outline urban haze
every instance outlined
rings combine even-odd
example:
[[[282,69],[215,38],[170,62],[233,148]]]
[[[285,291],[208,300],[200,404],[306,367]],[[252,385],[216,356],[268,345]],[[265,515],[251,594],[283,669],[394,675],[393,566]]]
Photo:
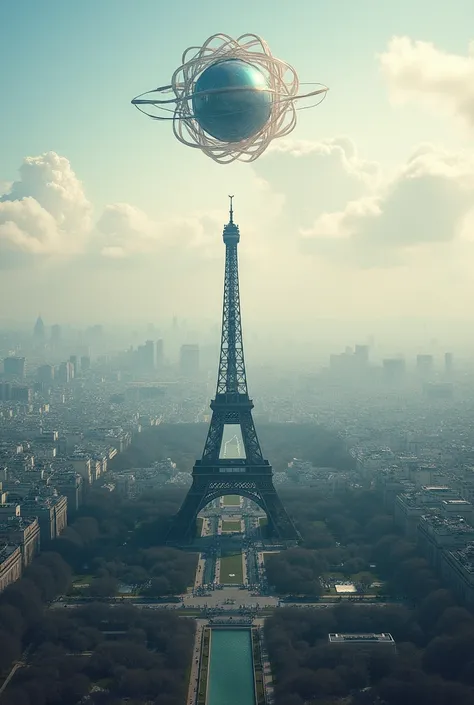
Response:
[[[437,6],[427,0],[252,3],[85,0],[81,3],[22,1],[1,9],[0,268],[0,705],[472,705],[474,698],[474,416],[473,248],[474,200],[472,6],[465,0]],[[295,131],[273,142],[256,161],[223,166],[174,139],[172,126],[138,117],[129,100],[141,90],[170,81],[187,46],[200,46],[217,31],[236,39],[251,31],[264,38],[275,55],[296,67],[302,86],[322,80],[330,89],[323,105],[299,112]]]

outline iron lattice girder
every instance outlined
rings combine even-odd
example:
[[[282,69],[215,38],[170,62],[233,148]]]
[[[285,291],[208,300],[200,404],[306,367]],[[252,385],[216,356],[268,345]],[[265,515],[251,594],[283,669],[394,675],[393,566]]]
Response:
[[[241,318],[239,284],[237,242],[226,242],[226,249],[222,329],[220,356],[216,395],[230,393],[247,395],[247,384],[244,357]]]
[[[243,496],[254,502],[266,513],[268,520],[268,525],[271,535],[282,541],[298,541],[300,537],[282,504],[272,482],[271,476],[255,477],[231,477],[220,480],[199,476],[193,473],[193,483],[180,510],[175,517],[168,536],[168,542],[191,541],[194,537],[197,516],[204,507],[214,500],[227,494],[235,494]]]
[[[253,405],[247,394],[229,394],[225,395],[216,395],[216,399],[211,402],[212,416],[202,458],[203,463],[218,463],[221,449],[224,430],[225,425],[239,425],[245,450],[245,462],[249,465],[261,465],[264,461],[263,456],[254,424],[251,412]]]
[[[269,532],[283,541],[299,541],[299,535],[284,508],[273,484],[271,466],[263,457],[252,417],[253,402],[248,395],[243,348],[240,305],[237,246],[240,237],[238,227],[234,224],[231,198],[230,222],[223,228],[226,252],[221,347],[216,395],[211,404],[212,416],[202,458],[196,462],[193,471],[193,483],[178,513],[174,518],[168,534],[169,543],[191,541],[194,537],[197,514],[211,501],[226,494],[237,494],[248,498],[260,506],[267,516]],[[228,459],[219,459],[225,426],[232,424],[239,424],[246,458]]]

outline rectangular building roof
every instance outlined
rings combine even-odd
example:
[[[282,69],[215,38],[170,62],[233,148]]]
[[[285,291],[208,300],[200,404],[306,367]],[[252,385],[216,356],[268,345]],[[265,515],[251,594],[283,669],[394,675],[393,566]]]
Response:
[[[390,633],[347,633],[343,634],[339,633],[330,633],[328,635],[329,643],[335,644],[352,643],[361,643],[359,644],[368,643],[388,643],[395,644],[394,639]]]

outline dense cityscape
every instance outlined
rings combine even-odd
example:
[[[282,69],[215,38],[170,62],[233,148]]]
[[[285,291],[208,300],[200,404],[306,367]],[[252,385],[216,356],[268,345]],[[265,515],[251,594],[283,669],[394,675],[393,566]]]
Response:
[[[103,702],[206,703],[219,684],[216,672],[228,673],[225,642],[214,641],[220,655],[207,675],[211,630],[251,626],[255,681],[240,686],[255,689],[256,703],[299,704],[310,702],[399,703],[414,686],[403,670],[417,661],[417,694],[468,703],[472,695],[468,669],[474,590],[474,445],[470,426],[472,374],[451,352],[419,355],[412,360],[375,359],[372,345],[362,343],[330,356],[326,366],[294,375],[262,371],[252,384],[258,391],[254,416],[263,448],[274,465],[273,482],[302,540],[284,545],[267,531],[267,514],[250,498],[224,494],[200,511],[192,547],[166,547],[166,531],[191,485],[190,469],[201,453],[210,419],[208,404],[212,391],[212,358],[202,360],[199,343],[180,343],[180,320],[171,321],[166,334],[120,350],[100,325],[82,332],[44,323],[40,315],[31,330],[2,332],[1,467],[1,513],[0,622],[5,644],[0,702]],[[192,623],[175,632],[177,643],[153,647],[149,629],[161,629],[179,613]],[[47,669],[76,653],[70,683]],[[159,681],[151,652],[176,654],[159,667],[170,670],[168,685]],[[234,434],[222,439],[227,457],[238,458],[243,437]],[[463,666],[446,654],[464,643]],[[179,668],[191,673],[185,694]],[[117,665],[99,669],[105,653]],[[137,661],[129,661],[132,647]]]
[[[1,6],[0,259],[0,705],[474,705],[474,338],[472,322],[474,235],[474,80],[473,7],[470,1],[392,0],[257,2],[138,0],[22,0]]]

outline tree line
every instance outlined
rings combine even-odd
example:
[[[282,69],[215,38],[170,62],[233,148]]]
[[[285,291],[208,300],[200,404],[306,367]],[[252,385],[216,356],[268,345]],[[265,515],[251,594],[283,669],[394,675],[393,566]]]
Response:
[[[197,561],[196,554],[180,551],[170,547],[160,546],[166,534],[167,523],[179,507],[183,497],[183,491],[169,490],[133,500],[118,497],[99,489],[91,491],[87,504],[81,510],[79,515],[65,530],[55,545],[55,549],[77,573],[90,574],[94,576],[87,591],[90,596],[101,597],[116,595],[120,583],[132,586],[139,592],[151,596],[173,595],[184,592],[193,583]]]
[[[265,621],[265,632],[272,666],[276,675],[276,705],[301,705],[311,703],[322,703],[351,694],[354,705],[468,705],[474,701],[474,619],[471,613],[457,603],[453,595],[443,587],[425,559],[418,554],[417,546],[399,534],[390,516],[380,513],[380,500],[374,491],[346,490],[328,498],[312,489],[303,493],[281,492],[286,508],[295,519],[303,537],[302,547],[281,553],[269,559],[267,571],[280,589],[290,586],[293,593],[307,581],[312,590],[322,571],[333,569],[349,575],[372,566],[384,582],[386,595],[406,597],[406,603],[382,606],[357,604],[344,602],[327,609],[280,609]],[[366,650],[352,646],[338,647],[327,643],[330,632],[390,632],[397,643],[397,653],[386,652],[383,648]],[[290,581],[293,573],[296,577],[295,585]]]
[[[355,461],[346,450],[337,433],[316,424],[273,424],[258,424],[258,433],[264,455],[269,459],[276,471],[286,471],[288,463],[295,457],[300,457],[310,461],[316,466],[325,467],[332,467],[342,470],[353,470]],[[124,470],[134,467],[148,467],[156,460],[160,460],[170,457],[176,462],[179,469],[184,472],[191,472],[195,460],[201,457],[209,425],[202,423],[178,424],[164,424],[145,429],[125,452],[116,456],[112,462],[111,469]]]
[[[2,696],[2,703],[14,705],[66,705],[78,702],[95,682],[103,685],[91,695],[92,702],[120,704],[125,696],[137,704],[146,701],[152,692],[158,705],[182,705],[185,677],[193,642],[194,621],[179,618],[165,611],[139,610],[129,607],[91,604],[86,607],[48,609],[55,598],[70,591],[73,573],[88,571],[95,576],[90,585],[90,594],[100,596],[113,592],[119,579],[125,582],[146,582],[148,594],[167,594],[184,591],[194,577],[196,556],[161,545],[165,526],[182,501],[183,492],[173,490],[129,501],[98,488],[90,491],[86,502],[64,534],[53,542],[49,551],[41,553],[24,572],[20,580],[6,588],[0,595],[0,670],[5,676],[15,661],[28,660],[28,668],[20,668]],[[119,641],[110,644],[104,633],[104,623],[116,624],[117,620],[125,625],[118,635]],[[65,656],[89,651],[89,656]]]
[[[121,705],[126,702],[136,705],[152,701],[157,705],[182,705],[185,700],[187,673],[192,653],[195,627],[195,620],[182,618],[164,610],[140,610],[131,606],[111,606],[97,603],[77,608],[49,610],[37,615],[28,628],[31,651],[28,667],[18,670],[2,697],[2,702],[8,705],[74,705],[87,695],[92,705]]]

